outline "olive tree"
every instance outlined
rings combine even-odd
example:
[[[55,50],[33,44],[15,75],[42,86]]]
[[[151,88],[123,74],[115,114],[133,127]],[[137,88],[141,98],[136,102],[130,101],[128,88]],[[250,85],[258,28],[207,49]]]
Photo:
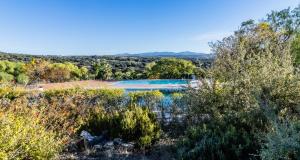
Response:
[[[204,159],[248,159],[259,155],[259,150],[262,146],[261,142],[265,134],[269,132],[272,127],[272,123],[273,119],[290,119],[299,120],[300,87],[299,78],[294,72],[293,61],[290,51],[290,42],[285,39],[285,34],[274,31],[270,25],[265,22],[256,24],[252,21],[244,22],[241,27],[234,35],[212,44],[212,48],[216,56],[213,66],[209,71],[208,76],[208,80],[203,82],[202,87],[198,90],[191,90],[189,96],[188,118],[191,127],[187,132],[186,136],[181,143],[179,149],[179,154],[182,159],[187,159],[201,157]],[[269,113],[274,113],[271,117]]]

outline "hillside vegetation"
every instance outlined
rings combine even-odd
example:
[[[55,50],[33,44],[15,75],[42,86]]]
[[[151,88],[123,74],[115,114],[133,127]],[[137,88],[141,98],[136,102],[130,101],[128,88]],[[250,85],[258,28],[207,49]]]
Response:
[[[203,66],[197,68],[196,65],[190,61],[182,59],[172,58],[161,58],[163,59],[158,59],[147,64],[141,68],[128,67],[120,67],[124,69],[118,69],[114,68],[107,60],[103,59],[96,61],[93,65],[89,66],[90,68],[86,66],[79,67],[73,63],[69,62],[57,63],[41,59],[34,59],[29,62],[15,62],[6,60],[0,61],[0,82],[4,83],[7,82],[19,84],[33,84],[43,82],[43,83],[56,82],[63,82],[81,80],[89,80],[93,79],[104,80],[118,80],[131,79],[164,78],[172,78],[170,79],[182,78],[189,79],[193,75],[203,74]]]

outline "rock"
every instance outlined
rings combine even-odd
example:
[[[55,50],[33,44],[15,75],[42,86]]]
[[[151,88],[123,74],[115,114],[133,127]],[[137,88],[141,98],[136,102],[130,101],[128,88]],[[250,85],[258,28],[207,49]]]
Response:
[[[79,150],[80,148],[79,149],[80,146],[78,142],[70,142],[65,149],[65,151],[70,152],[75,152]]]
[[[109,150],[114,149],[114,142],[112,141],[108,141],[108,142],[104,144],[103,148]]]
[[[85,141],[85,145],[88,147],[91,147],[98,144],[104,144],[106,140],[107,139],[103,136],[92,136],[89,132],[85,131],[82,131],[80,135],[84,140]]]
[[[134,145],[130,143],[122,143],[121,146],[128,149],[133,149],[134,147]]]
[[[91,142],[96,138],[93,136],[88,132],[84,130],[83,130],[80,135],[81,137],[89,142]]]
[[[119,145],[122,144],[122,139],[120,138],[115,138],[113,141],[115,145]]]
[[[91,145],[103,144],[101,145],[105,144],[106,140],[107,139],[103,136],[95,136],[93,140],[93,141],[90,142]]]
[[[81,151],[85,151],[87,148],[88,147],[86,143],[87,143],[86,140],[84,140],[83,138],[79,140],[76,142],[77,149],[79,149]]]
[[[93,146],[96,152],[100,152],[102,150],[103,146],[98,144],[99,145],[95,145]]]

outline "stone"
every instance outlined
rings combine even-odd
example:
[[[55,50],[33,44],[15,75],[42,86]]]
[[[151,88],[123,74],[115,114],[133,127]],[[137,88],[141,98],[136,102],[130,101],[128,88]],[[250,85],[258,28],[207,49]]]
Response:
[[[88,132],[84,130],[83,130],[80,135],[80,136],[89,142],[91,142],[96,138],[93,136]]]
[[[134,145],[130,143],[122,143],[121,146],[128,149],[133,149],[134,147]]]
[[[122,144],[122,139],[120,138],[114,138],[113,141],[115,145],[119,145]]]
[[[103,146],[98,144],[99,145],[95,145],[93,146],[96,152],[100,152],[102,150]]]
[[[88,148],[87,147],[85,140],[83,138],[79,140],[76,142],[77,149],[81,150],[79,151],[84,151]]]
[[[107,150],[114,149],[114,142],[113,141],[109,141],[105,143],[103,147],[105,149],[109,149]]]

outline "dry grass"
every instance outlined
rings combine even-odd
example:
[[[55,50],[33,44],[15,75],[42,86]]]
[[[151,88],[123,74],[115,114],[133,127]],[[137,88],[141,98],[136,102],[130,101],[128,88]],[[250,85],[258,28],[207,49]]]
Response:
[[[55,83],[51,83],[39,84],[28,86],[28,89],[33,90],[37,90],[41,88],[44,90],[60,89],[64,89],[77,88],[90,89],[94,89],[111,88],[112,86],[112,82],[106,81],[89,80],[86,80],[82,81],[75,81],[69,82]]]

